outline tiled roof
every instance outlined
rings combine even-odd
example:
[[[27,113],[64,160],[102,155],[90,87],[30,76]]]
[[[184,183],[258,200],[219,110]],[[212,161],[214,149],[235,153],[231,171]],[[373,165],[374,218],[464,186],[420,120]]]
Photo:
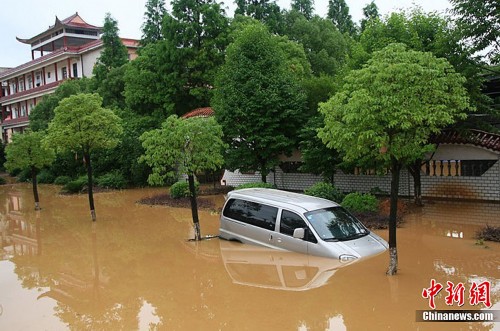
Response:
[[[431,137],[430,142],[438,144],[468,144],[485,148],[494,151],[500,152],[500,135],[498,134],[490,133],[478,130],[472,129],[464,132],[460,132],[453,130],[444,130],[438,135]]]
[[[209,117],[214,115],[214,112],[212,108],[210,107],[205,107],[203,108],[198,108],[183,115],[181,118],[204,117]]]
[[[97,39],[89,42],[80,46],[70,46],[56,50],[55,51],[25,63],[17,67],[9,69],[0,73],[0,81],[4,77],[20,71],[25,68],[44,62],[52,58],[64,53],[69,53],[80,54],[90,49],[101,47],[103,43],[101,39]],[[140,41],[133,39],[121,38],[124,45],[131,48],[138,47]]]
[[[30,89],[25,90],[11,95],[5,96],[2,98],[0,98],[0,102],[5,103],[9,101],[10,100],[19,98],[25,96],[42,92],[56,87],[61,84],[64,80],[60,80],[58,81],[52,82],[41,86]]]

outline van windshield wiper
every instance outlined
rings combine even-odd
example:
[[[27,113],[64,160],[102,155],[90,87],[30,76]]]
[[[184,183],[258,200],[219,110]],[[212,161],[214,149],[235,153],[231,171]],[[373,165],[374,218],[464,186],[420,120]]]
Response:
[[[324,241],[329,242],[337,242],[340,240],[336,238],[331,237],[333,238],[327,238],[323,239]]]

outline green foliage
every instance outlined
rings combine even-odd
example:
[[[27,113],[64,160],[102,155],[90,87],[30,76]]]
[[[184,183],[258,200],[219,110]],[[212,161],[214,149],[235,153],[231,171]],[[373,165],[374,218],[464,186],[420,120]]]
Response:
[[[349,13],[349,8],[344,0],[329,0],[328,5],[328,11],[327,16],[333,23],[337,27],[340,32],[345,33],[353,36],[356,32],[356,28]]]
[[[364,31],[367,25],[374,21],[379,19],[380,15],[378,11],[378,7],[373,0],[363,8],[363,14],[364,18],[361,21],[361,31]]]
[[[112,148],[116,146],[123,131],[120,118],[111,111],[102,107],[102,98],[97,94],[85,94],[81,93],[62,100],[54,111],[56,115],[49,125],[48,134],[46,138],[46,144],[55,148],[58,152],[69,151],[88,153],[101,148]]]
[[[481,229],[476,233],[476,237],[480,243],[481,245],[485,243],[483,242],[486,241],[500,242],[500,226],[493,226],[487,225]]]
[[[42,131],[48,129],[49,122],[54,118],[54,110],[58,105],[61,100],[75,94],[82,93],[90,93],[92,88],[91,80],[87,78],[82,78],[80,79],[64,81],[55,91],[55,92],[44,96],[41,102],[38,103],[29,114],[29,126],[32,131]]]
[[[84,191],[88,184],[88,181],[86,176],[81,176],[76,179],[68,182],[63,186],[62,191],[66,193],[80,193]]]
[[[218,68],[224,61],[224,52],[228,42],[227,34],[229,21],[220,5],[208,0],[199,1],[175,0],[172,4],[172,15],[165,14],[163,22],[163,34],[165,39],[148,45],[141,49],[139,57],[131,63],[125,75],[125,94],[126,103],[134,112],[156,116],[160,121],[173,114],[181,115],[198,107],[204,107],[208,105],[212,94],[215,76]]]
[[[184,198],[186,197],[190,197],[189,185],[187,181],[180,181],[171,185],[169,192],[170,192],[170,196],[174,199]],[[199,190],[199,183],[195,181],[195,189],[197,193]]]
[[[0,185],[2,185],[6,184],[6,179],[4,177],[0,177]]]
[[[140,161],[144,162],[152,168],[152,173],[147,180],[151,184],[163,184],[167,178],[172,177],[175,173],[192,175],[205,170],[215,170],[222,166],[223,163],[222,152],[226,145],[222,141],[222,130],[213,117],[207,118],[196,117],[185,119],[181,119],[174,115],[168,118],[162,125],[160,129],[149,131],[142,134],[140,138],[145,153],[140,157]]]
[[[378,207],[379,203],[377,199],[374,195],[370,194],[362,194],[358,192],[354,192],[347,195],[345,197],[342,201],[341,205],[345,208],[352,212],[374,212],[378,211]]]
[[[339,190],[330,183],[322,182],[318,182],[303,192],[308,195],[322,198],[337,202],[342,201],[343,195]]]
[[[327,147],[318,136],[318,129],[324,126],[323,116],[320,114],[311,117],[300,133],[301,142],[300,143],[300,149],[302,156],[303,163],[299,170],[323,176],[325,181],[332,181],[338,165],[341,163],[342,159],[337,150]]]
[[[65,185],[69,182],[71,181],[71,177],[67,176],[58,176],[54,181],[53,183],[56,185]]]
[[[291,9],[296,11],[302,14],[305,18],[309,20],[313,17],[314,5],[314,1],[312,0],[292,0],[291,3]]]
[[[16,176],[17,176],[17,182],[22,182],[20,183],[27,182],[31,182],[32,178],[31,170],[27,168],[26,169],[19,171]]]
[[[309,21],[303,16],[292,11],[286,16],[287,22],[286,35],[292,40],[302,44],[314,75],[319,76],[322,74],[331,75],[337,75],[347,62],[348,56],[350,52],[351,42],[350,38],[339,31],[330,20],[315,16]]]
[[[250,188],[269,188],[271,189],[276,187],[273,184],[261,182],[252,182],[248,183],[242,184],[236,187],[235,190]]]
[[[13,135],[12,140],[13,141],[6,146],[6,159],[5,166],[8,171],[11,171],[15,169],[27,169],[30,171],[34,170],[36,172],[40,171],[44,166],[48,166],[54,161],[55,155],[54,150],[51,148],[43,145],[42,142],[45,136],[45,132],[33,132],[29,130],[22,134],[17,134]]]
[[[4,164],[6,161],[5,154],[5,150],[6,144],[5,144],[2,142],[0,142],[0,171],[3,171],[4,169]]]
[[[263,181],[272,168],[278,163],[278,156],[283,153],[290,153],[297,144],[297,132],[304,122],[305,96],[295,76],[291,73],[279,44],[279,38],[270,34],[265,27],[259,24],[251,24],[238,33],[235,41],[228,47],[226,61],[220,70],[217,78],[215,94],[212,102],[217,120],[223,128],[225,141],[229,146],[225,157],[226,165],[230,170],[239,169],[243,171],[260,171]]]
[[[497,0],[485,0],[481,1],[469,0],[449,0],[453,7],[453,13],[458,16],[457,23],[461,29],[462,35],[467,41],[471,41],[474,46],[474,51],[481,51],[487,49],[488,51],[487,55],[492,63],[500,63],[500,8]]]
[[[147,0],[146,5],[146,11],[144,15],[145,20],[141,28],[142,31],[141,44],[143,46],[156,42],[163,39],[162,22],[164,17],[166,13],[165,4],[165,0]]]
[[[243,15],[251,17],[259,21],[267,26],[271,32],[276,33],[282,33],[284,21],[282,13],[280,8],[276,2],[269,0],[262,0],[257,2],[250,0],[236,0],[235,3],[237,7],[235,10],[235,15]]]
[[[100,176],[96,178],[96,185],[102,188],[121,189],[125,188],[127,185],[127,183],[123,175],[118,171],[114,171],[101,176]]]
[[[346,83],[340,91],[326,103],[320,104],[320,110],[325,116],[325,127],[319,130],[319,136],[327,146],[341,151],[345,161],[363,165],[376,163],[380,166],[388,166],[391,160],[395,160],[401,164],[408,164],[434,148],[428,142],[429,136],[452,124],[459,118],[464,118],[464,111],[469,107],[467,94],[463,84],[465,79],[454,71],[451,65],[444,59],[435,58],[432,54],[406,50],[405,45],[393,44],[378,52],[374,53],[373,57],[363,69],[352,71],[345,79]]]
[[[111,69],[120,67],[128,62],[128,53],[127,49],[123,44],[119,36],[118,22],[112,18],[110,13],[106,13],[101,39],[103,42],[103,49],[93,69],[93,73],[97,82],[98,86],[106,78]]]
[[[55,176],[47,169],[42,169],[38,175],[37,174],[37,179],[38,183],[48,184],[52,184],[54,182],[55,178]]]

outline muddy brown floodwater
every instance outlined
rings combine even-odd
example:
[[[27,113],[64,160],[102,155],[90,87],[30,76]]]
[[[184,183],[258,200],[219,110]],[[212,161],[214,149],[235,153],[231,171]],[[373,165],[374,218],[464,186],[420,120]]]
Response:
[[[416,311],[429,309],[429,300],[422,297],[422,289],[430,287],[432,278],[446,287],[446,281],[465,285],[465,303],[461,308],[455,301],[451,307],[445,304],[445,288],[435,297],[436,309],[485,309],[484,303],[472,306],[468,303],[471,284],[491,284],[490,295],[494,310],[500,310],[500,244],[475,245],[474,233],[484,224],[500,226],[500,204],[434,202],[427,204],[422,210],[406,216],[406,221],[398,231],[399,271],[396,277],[387,277],[385,273],[389,258],[387,252],[370,259],[344,266],[337,261],[286,252],[271,251],[250,246],[213,239],[197,243],[185,241],[193,236],[190,209],[142,206],[134,202],[141,198],[162,192],[158,189],[139,189],[95,194],[97,222],[91,223],[86,195],[74,196],[58,196],[58,187],[40,185],[41,212],[34,212],[30,184],[8,184],[0,187],[0,330],[335,330],[499,330],[500,323],[442,323],[416,322]],[[200,211],[202,235],[218,234],[218,214],[207,211]],[[217,195],[214,199],[217,206],[222,206],[223,197]],[[375,231],[387,240],[387,230]]]

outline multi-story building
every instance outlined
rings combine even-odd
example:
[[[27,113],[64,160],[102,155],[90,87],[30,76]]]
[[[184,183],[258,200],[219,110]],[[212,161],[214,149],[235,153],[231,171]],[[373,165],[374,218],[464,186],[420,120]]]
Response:
[[[28,116],[31,111],[44,95],[52,93],[64,80],[91,76],[95,64],[103,48],[103,43],[100,38],[102,27],[94,26],[87,23],[77,13],[63,20],[56,19],[54,24],[45,31],[31,38],[26,39],[16,38],[20,42],[31,45],[32,60],[16,67],[0,71],[0,98],[2,139],[7,142],[11,139],[13,133],[23,131],[29,124]],[[130,61],[135,58],[139,41],[131,39],[122,39],[123,44],[127,47]]]

